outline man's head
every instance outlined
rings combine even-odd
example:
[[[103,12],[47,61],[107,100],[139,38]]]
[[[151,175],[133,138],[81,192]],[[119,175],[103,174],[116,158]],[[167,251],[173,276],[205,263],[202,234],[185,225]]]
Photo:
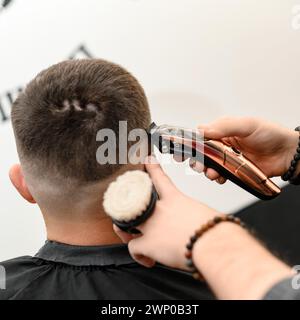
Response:
[[[20,94],[12,109],[12,120],[22,171],[18,166],[13,168],[10,175],[14,184],[23,196],[30,201],[36,200],[43,209],[53,211],[59,211],[68,205],[71,210],[74,205],[85,207],[92,206],[92,202],[99,201],[102,183],[108,180],[123,169],[126,170],[126,165],[114,164],[100,165],[96,159],[96,151],[100,144],[96,139],[97,131],[104,128],[113,129],[118,139],[119,121],[127,121],[128,131],[136,128],[147,129],[150,123],[150,113],[146,97],[142,88],[134,77],[121,67],[103,60],[91,59],[66,61],[55,65],[43,71],[33,80],[29,83],[24,92]]]

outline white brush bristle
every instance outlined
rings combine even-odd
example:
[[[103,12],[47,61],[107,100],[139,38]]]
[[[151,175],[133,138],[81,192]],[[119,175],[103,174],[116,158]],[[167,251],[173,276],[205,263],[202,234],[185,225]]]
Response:
[[[134,171],[128,171],[124,174],[120,176],[110,184],[104,195],[103,206],[107,214],[112,218],[118,221],[123,221],[127,222],[136,218],[142,214],[147,208],[151,199],[152,189],[152,182],[149,176],[146,172],[136,170]]]

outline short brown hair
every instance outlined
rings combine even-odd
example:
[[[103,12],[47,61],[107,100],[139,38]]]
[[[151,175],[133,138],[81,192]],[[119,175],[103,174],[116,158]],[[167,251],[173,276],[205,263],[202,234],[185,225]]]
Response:
[[[112,165],[108,164],[102,165],[98,164],[96,158],[96,152],[99,145],[96,140],[97,131],[103,128],[113,129],[118,138],[119,121],[127,121],[128,131],[136,128],[147,129],[150,123],[150,113],[145,93],[136,79],[128,72],[118,65],[99,59],[87,59],[83,60],[70,60],[59,63],[43,71],[33,80],[29,83],[24,92],[19,95],[12,108],[12,121],[20,158],[28,162],[37,163],[42,172],[50,171],[65,177],[87,182],[97,181],[105,178],[116,172],[120,168],[120,164]]]

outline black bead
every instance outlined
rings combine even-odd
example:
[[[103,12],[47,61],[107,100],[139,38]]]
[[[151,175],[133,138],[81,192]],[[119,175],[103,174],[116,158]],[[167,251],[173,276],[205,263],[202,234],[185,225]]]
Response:
[[[194,264],[192,260],[191,259],[187,259],[186,262],[186,266],[190,268],[193,268],[194,266]]]
[[[291,165],[291,166],[296,167],[297,163],[297,161],[296,160],[292,160]]]
[[[283,177],[281,177],[283,181],[288,181],[290,179],[290,175],[289,172],[286,172],[286,173],[281,176]]]
[[[300,147],[298,147],[296,151],[298,151],[296,152],[300,154]]]
[[[197,272],[197,270],[195,266],[193,265],[194,266],[190,267],[190,272],[193,273]]]
[[[290,166],[290,167],[288,171],[290,171],[292,174],[295,170],[295,166],[291,165]]]
[[[300,126],[299,126],[295,128],[295,131],[300,131]]]
[[[199,236],[195,235],[191,237],[190,240],[193,245],[196,241],[197,241],[198,237]]]
[[[221,222],[222,218],[221,220],[221,217],[217,216],[218,217],[214,217],[213,221],[215,222],[213,223],[217,223],[216,224]]]
[[[300,160],[300,154],[295,154],[294,159],[295,160],[297,161]]]
[[[193,246],[193,244],[189,243],[186,245],[186,247],[188,250],[192,250]]]

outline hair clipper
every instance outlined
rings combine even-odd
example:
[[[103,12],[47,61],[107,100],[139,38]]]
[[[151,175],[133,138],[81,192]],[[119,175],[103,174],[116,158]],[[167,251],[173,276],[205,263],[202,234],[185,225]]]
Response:
[[[161,153],[167,153],[179,156],[183,159],[191,158],[202,163],[207,167],[214,169],[221,175],[255,196],[263,200],[269,200],[274,198],[281,193],[281,189],[275,184],[252,162],[248,159],[237,149],[220,141],[208,139],[205,139],[197,130],[166,125],[157,126],[155,123],[152,123],[149,129],[149,134],[151,139],[151,143],[155,145]]]

